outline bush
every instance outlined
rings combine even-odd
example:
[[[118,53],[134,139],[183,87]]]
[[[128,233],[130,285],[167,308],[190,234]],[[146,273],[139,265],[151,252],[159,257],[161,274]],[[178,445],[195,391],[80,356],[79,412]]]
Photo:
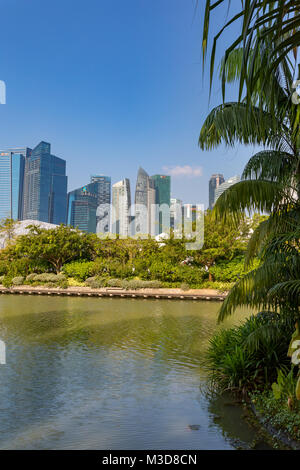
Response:
[[[73,278],[68,278],[67,281],[68,286],[75,287],[81,287],[85,286],[85,283],[77,280]]]
[[[2,284],[5,277],[3,274],[1,277],[0,275],[0,284]]]
[[[259,261],[255,259],[253,266],[247,270],[245,270],[244,265],[244,259],[241,255],[229,261],[225,261],[219,262],[210,268],[210,272],[215,280],[215,281],[226,282],[236,282],[240,278],[247,272],[251,270],[259,265]]]
[[[108,279],[106,285],[109,287],[123,287],[123,283],[121,279]]]
[[[124,281],[123,282],[122,287],[126,289],[133,289],[131,290],[150,288],[159,288],[161,287],[161,283],[158,281],[149,281],[145,280],[133,279],[134,280]]]
[[[181,290],[186,291],[190,290],[190,288],[189,284],[185,283],[182,283],[180,287]]]
[[[7,262],[5,261],[0,260],[0,273],[1,277],[6,274],[7,274],[8,269]]]
[[[26,281],[34,281],[36,276],[38,275],[36,273],[32,273],[26,276]]]
[[[7,288],[11,287],[12,285],[12,277],[8,276],[4,276],[3,280],[2,281],[2,285]]]
[[[252,401],[256,408],[263,418],[264,423],[270,424],[275,428],[289,434],[290,437],[296,440],[300,440],[300,401],[295,401],[292,409],[288,409],[286,398],[276,399],[271,391],[252,394]]]
[[[24,281],[24,277],[20,276],[19,276],[12,278],[12,285],[16,286],[23,285]]]
[[[63,283],[63,285],[67,285],[67,281],[65,275],[63,274],[45,273],[39,274],[31,273],[33,274],[29,274],[26,278],[26,281],[30,283],[31,284],[37,285],[42,284],[48,284],[48,287],[61,283]]]
[[[207,355],[210,378],[213,385],[219,389],[244,390],[262,389],[267,385],[271,385],[277,378],[277,369],[290,365],[290,359],[286,356],[290,340],[293,333],[295,320],[292,315],[281,315],[269,312],[263,312],[255,316],[252,316],[240,326],[218,332],[211,340]]]
[[[84,281],[88,278],[93,274],[94,266],[94,262],[90,261],[75,261],[64,265],[62,269],[64,273],[67,277],[71,277],[76,279],[80,281]]]
[[[101,288],[106,286],[107,284],[107,278],[100,277],[96,276],[85,279],[87,280],[85,282],[85,283],[88,287],[95,288]]]

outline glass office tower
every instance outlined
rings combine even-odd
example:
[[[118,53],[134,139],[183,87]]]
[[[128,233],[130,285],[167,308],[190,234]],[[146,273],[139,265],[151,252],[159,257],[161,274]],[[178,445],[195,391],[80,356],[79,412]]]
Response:
[[[171,190],[171,177],[166,175],[153,175],[150,179],[153,183],[155,190],[155,203],[160,206],[165,205],[170,208]],[[155,224],[158,230],[158,234],[169,230],[170,226],[170,220],[168,220],[167,225],[169,226],[164,227],[163,220],[163,215],[161,210],[155,215],[158,219]],[[170,219],[170,217],[167,218]]]
[[[67,203],[67,188],[66,161],[51,154],[51,144],[42,141],[32,150],[31,154],[25,161],[24,194],[23,219],[29,219],[38,220],[55,224],[66,223]]]
[[[0,219],[9,218],[16,220],[23,220],[23,200],[24,178],[24,171],[26,158],[30,155],[32,149],[26,148],[17,148],[4,151],[0,151]]]
[[[111,194],[111,178],[107,176],[99,175],[91,175],[91,183],[95,183],[97,184],[98,204],[96,216],[96,225],[97,223],[96,232],[99,233],[105,233],[109,232],[110,228],[110,216]]]
[[[90,183],[90,184],[74,190],[68,193],[67,224],[85,232],[96,233],[96,227],[97,225],[96,216],[98,204],[98,183]]]

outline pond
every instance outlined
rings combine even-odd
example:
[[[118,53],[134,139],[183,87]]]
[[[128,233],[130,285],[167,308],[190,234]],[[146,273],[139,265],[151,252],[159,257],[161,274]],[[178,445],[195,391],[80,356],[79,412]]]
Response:
[[[231,449],[241,445],[247,446],[255,438],[255,432],[242,417],[244,410],[223,399],[210,399],[204,392],[207,380],[203,364],[203,354],[214,331],[239,321],[247,314],[240,312],[220,327],[215,324],[220,303],[213,302],[93,298],[43,297],[0,295],[0,339],[6,342],[6,365],[0,365],[0,449]]]

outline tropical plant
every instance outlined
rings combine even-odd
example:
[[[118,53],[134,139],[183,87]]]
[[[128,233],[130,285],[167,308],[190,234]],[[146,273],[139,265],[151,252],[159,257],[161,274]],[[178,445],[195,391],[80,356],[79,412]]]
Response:
[[[231,70],[230,56],[240,49],[243,53],[236,56],[240,66],[239,71],[239,99],[241,99],[244,87],[246,88],[248,100],[252,99],[253,94],[261,91],[266,84],[270,85],[270,94],[274,91],[269,83],[269,77],[278,70],[278,66],[292,54],[296,63],[297,49],[300,39],[300,0],[241,0],[238,7],[236,1],[226,0],[206,0],[206,5],[204,18],[202,47],[204,61],[208,48],[209,32],[212,12],[218,7],[225,9],[230,14],[224,25],[214,37],[210,57],[210,78],[211,84],[213,77],[217,43],[227,29],[236,24],[241,25],[239,32],[225,52],[222,79],[223,98],[225,95],[226,73]],[[272,51],[265,48],[265,43],[272,44]],[[236,67],[233,72],[236,76]]]
[[[226,103],[214,109],[207,118],[201,130],[199,144],[202,149],[209,149],[223,141],[229,146],[233,146],[236,141],[246,144],[260,144],[266,148],[254,155],[244,169],[242,181],[232,186],[220,196],[215,206],[214,213],[217,218],[228,219],[238,224],[246,211],[257,211],[270,214],[269,218],[261,223],[255,230],[249,242],[246,255],[246,267],[250,266],[256,256],[260,257],[261,265],[244,276],[235,285],[223,304],[219,316],[220,320],[232,313],[237,306],[244,305],[266,309],[288,307],[299,315],[300,281],[300,200],[300,164],[298,138],[294,132],[295,117],[299,111],[290,99],[290,85],[291,71],[288,61],[283,60],[284,67],[274,70],[268,81],[276,92],[272,96],[272,109],[268,89],[264,94],[263,110],[255,105],[248,109],[245,103]]]

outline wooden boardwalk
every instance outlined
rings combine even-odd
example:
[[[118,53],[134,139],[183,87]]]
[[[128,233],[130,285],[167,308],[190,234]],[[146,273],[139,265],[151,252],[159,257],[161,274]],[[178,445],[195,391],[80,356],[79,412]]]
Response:
[[[10,288],[6,288],[0,285],[0,294],[36,295],[59,296],[86,297],[108,297],[150,299],[184,300],[191,300],[222,301],[226,298],[226,293],[222,293],[212,290],[206,289],[201,292],[201,290],[179,291],[179,289],[153,289],[127,290],[116,288],[95,289],[85,288],[71,288],[65,289],[38,287],[23,286]]]

